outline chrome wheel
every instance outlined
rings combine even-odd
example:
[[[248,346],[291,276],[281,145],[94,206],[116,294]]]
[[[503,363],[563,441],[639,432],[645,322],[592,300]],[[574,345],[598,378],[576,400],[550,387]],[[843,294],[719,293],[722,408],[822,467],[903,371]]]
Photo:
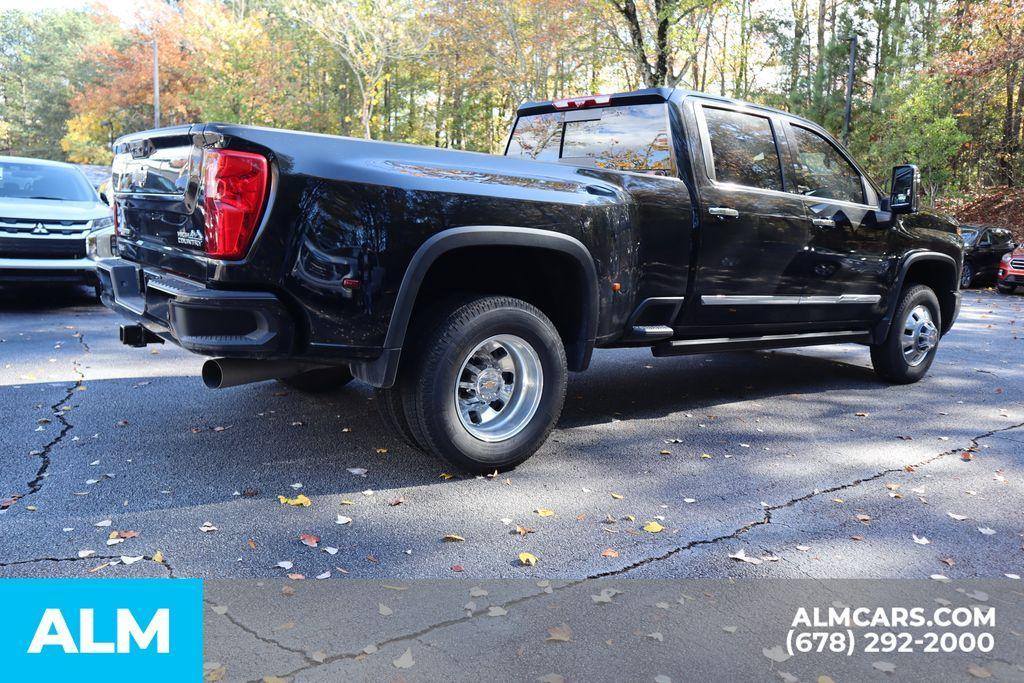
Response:
[[[930,310],[925,305],[917,305],[909,313],[904,323],[901,337],[903,356],[908,365],[912,367],[920,364],[937,344],[939,337],[938,330],[933,322]]]
[[[457,376],[454,394],[455,405],[461,424],[474,437],[486,442],[500,442],[511,438],[523,430],[534,416],[541,401],[543,385],[543,371],[539,355],[527,341],[515,335],[495,335],[478,344],[465,358]]]

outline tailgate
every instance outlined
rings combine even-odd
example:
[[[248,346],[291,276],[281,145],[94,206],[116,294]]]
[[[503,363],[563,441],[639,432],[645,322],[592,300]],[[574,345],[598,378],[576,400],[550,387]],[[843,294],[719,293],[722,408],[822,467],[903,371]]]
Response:
[[[179,273],[200,281],[208,279],[204,250],[204,220],[199,200],[203,153],[201,126],[182,126],[145,132],[119,139],[116,144],[112,170],[112,185],[117,223],[118,247],[121,256],[129,260]]]

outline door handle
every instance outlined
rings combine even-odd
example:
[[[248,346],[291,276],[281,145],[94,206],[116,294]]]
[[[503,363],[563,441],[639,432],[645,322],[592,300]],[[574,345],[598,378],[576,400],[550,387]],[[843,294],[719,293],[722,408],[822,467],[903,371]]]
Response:
[[[715,216],[733,218],[739,217],[739,212],[735,209],[724,207],[710,207],[708,210],[711,215]]]
[[[834,219],[820,218],[812,218],[812,224],[816,226],[823,227],[835,227],[836,223]]]

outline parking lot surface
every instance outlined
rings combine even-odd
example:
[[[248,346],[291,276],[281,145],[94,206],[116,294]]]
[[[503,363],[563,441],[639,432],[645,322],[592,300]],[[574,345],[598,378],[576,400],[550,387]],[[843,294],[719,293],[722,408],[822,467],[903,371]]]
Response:
[[[328,396],[306,396],[271,382],[211,392],[198,379],[202,359],[167,344],[132,350],[117,343],[118,316],[95,304],[85,291],[4,292],[0,298],[0,576],[142,576],[372,578],[802,577],[1000,578],[1024,573],[1024,368],[1024,297],[968,291],[958,324],[944,340],[928,378],[913,386],[887,386],[874,378],[865,347],[846,346],[655,359],[645,350],[598,351],[590,372],[571,377],[565,412],[549,442],[518,470],[491,478],[466,476],[402,443],[379,419],[371,389],[356,382]],[[519,553],[532,554],[537,563],[524,567]]]

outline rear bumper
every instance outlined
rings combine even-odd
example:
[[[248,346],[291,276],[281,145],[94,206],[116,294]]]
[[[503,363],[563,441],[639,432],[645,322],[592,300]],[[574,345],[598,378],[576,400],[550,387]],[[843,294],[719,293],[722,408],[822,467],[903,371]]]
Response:
[[[19,282],[56,282],[89,283],[95,282],[95,262],[88,258],[60,259],[6,258],[0,258],[0,282],[14,283]]]
[[[159,271],[145,269],[134,263],[120,259],[106,259],[95,263],[101,287],[101,299],[106,306],[141,325],[161,337],[195,353],[216,356],[263,358],[289,356],[293,349],[295,332],[293,320],[277,296],[271,292],[215,290],[195,282]]]

